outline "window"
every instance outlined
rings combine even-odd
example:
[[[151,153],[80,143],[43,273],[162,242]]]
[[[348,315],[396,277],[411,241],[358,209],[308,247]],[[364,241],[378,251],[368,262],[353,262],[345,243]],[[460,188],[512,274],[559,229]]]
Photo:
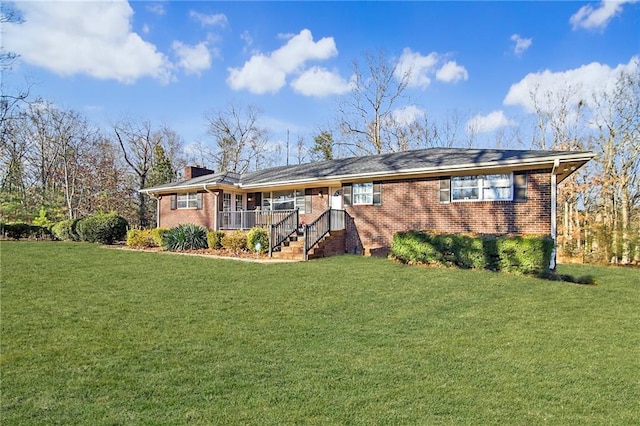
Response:
[[[171,197],[171,210],[180,209],[202,209],[202,193],[183,193],[179,194],[173,194]]]
[[[266,192],[262,193],[262,208],[265,210],[290,210],[299,209],[299,213],[305,213],[305,191],[301,190],[290,190],[286,191],[280,191]]]
[[[511,174],[495,174],[484,176],[483,183],[483,200],[511,200],[512,197],[511,192],[512,185],[511,180]]]
[[[343,188],[343,200],[345,206],[352,205],[381,205],[381,183],[377,182],[367,182],[365,183],[357,183],[349,185],[345,185]]]
[[[373,182],[368,183],[354,184],[352,189],[353,199],[353,205],[366,204],[373,204]]]
[[[451,201],[509,201],[513,200],[514,186],[514,176],[510,173],[504,173],[500,174],[464,176],[440,178],[439,194],[440,202],[445,203]],[[515,187],[517,192],[526,198],[526,178],[524,186],[524,194],[522,187],[522,174],[517,180],[516,178]]]

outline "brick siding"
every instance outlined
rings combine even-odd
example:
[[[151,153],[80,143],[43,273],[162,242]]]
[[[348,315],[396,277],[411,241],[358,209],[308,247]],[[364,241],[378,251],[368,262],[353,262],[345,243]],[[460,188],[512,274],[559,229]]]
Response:
[[[205,191],[203,195],[202,209],[179,209],[171,210],[171,194],[163,195],[160,201],[160,214],[158,227],[165,228],[171,228],[186,223],[191,223],[203,226],[209,229],[213,229],[214,211],[214,195]]]
[[[429,230],[448,233],[515,234],[519,235],[534,234],[549,235],[551,226],[550,170],[528,171],[526,202],[496,201],[439,203],[439,178],[389,181],[382,183],[382,205],[377,206],[369,205],[347,206],[346,210],[350,218],[347,223],[347,235],[346,252],[371,255],[388,253],[395,232],[414,230]]]
[[[500,201],[439,203],[439,178],[393,180],[382,182],[382,204],[378,206],[368,205],[346,206],[347,215],[344,252],[372,255],[388,253],[394,234],[399,231],[418,230],[430,230],[449,233],[510,234],[524,235],[528,234],[549,235],[551,226],[551,199],[550,170],[528,171],[527,184],[527,198],[525,202]],[[171,210],[171,195],[163,195],[160,201],[160,220],[159,227],[170,228],[183,223],[195,223],[212,230],[214,225],[213,193],[203,193],[203,206],[202,210],[190,209]],[[327,187],[312,189],[312,213],[300,215],[300,222],[310,223],[329,207],[330,197]],[[252,201],[248,207],[256,207],[259,195],[252,192]],[[220,190],[220,204],[223,195]]]

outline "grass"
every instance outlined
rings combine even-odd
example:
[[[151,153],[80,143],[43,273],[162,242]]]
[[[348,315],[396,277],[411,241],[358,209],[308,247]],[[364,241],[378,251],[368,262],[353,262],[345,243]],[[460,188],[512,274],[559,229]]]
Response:
[[[96,245],[73,243],[1,242],[0,246],[1,276],[1,424],[23,425],[70,424],[262,424],[637,424],[640,420],[640,274],[638,270],[589,266],[561,266],[560,273],[596,276],[598,286],[584,286],[487,272],[406,267],[383,259],[343,256],[303,263],[262,265],[212,259],[104,249]]]

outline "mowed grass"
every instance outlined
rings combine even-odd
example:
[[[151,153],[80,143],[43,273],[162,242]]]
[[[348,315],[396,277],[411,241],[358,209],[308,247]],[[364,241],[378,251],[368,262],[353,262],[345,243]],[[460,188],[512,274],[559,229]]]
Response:
[[[640,420],[640,274],[638,270],[589,266],[561,266],[560,273],[596,276],[598,286],[585,286],[486,272],[406,267],[385,259],[344,256],[302,263],[263,265],[235,261],[107,249],[94,245],[75,243],[1,242],[0,246],[1,276],[1,422],[6,425],[87,424],[95,425],[166,424],[523,424],[638,424]]]

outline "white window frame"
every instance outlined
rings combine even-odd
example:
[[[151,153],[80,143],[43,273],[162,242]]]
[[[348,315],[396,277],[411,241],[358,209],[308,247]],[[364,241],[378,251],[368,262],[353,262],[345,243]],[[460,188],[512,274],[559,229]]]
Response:
[[[265,210],[275,211],[288,210],[294,210],[298,208],[301,215],[305,213],[305,189],[298,189],[300,190],[262,192],[262,209]],[[273,209],[274,205],[288,203],[293,202],[293,209]],[[274,194],[278,194],[275,197]]]
[[[189,193],[181,193],[177,194],[176,201],[176,209],[198,209],[198,194],[195,192],[191,192]]]
[[[373,182],[367,182],[363,183],[354,183],[352,186],[352,205],[373,205]]]
[[[513,173],[500,173],[496,174],[477,175],[461,176],[455,176],[451,177],[451,202],[471,202],[494,201],[513,201]],[[456,194],[464,190],[471,191],[475,190],[477,197],[463,197],[456,198]],[[500,192],[508,194],[500,196]],[[470,182],[464,186],[463,182]],[[456,186],[457,181],[462,183]]]

